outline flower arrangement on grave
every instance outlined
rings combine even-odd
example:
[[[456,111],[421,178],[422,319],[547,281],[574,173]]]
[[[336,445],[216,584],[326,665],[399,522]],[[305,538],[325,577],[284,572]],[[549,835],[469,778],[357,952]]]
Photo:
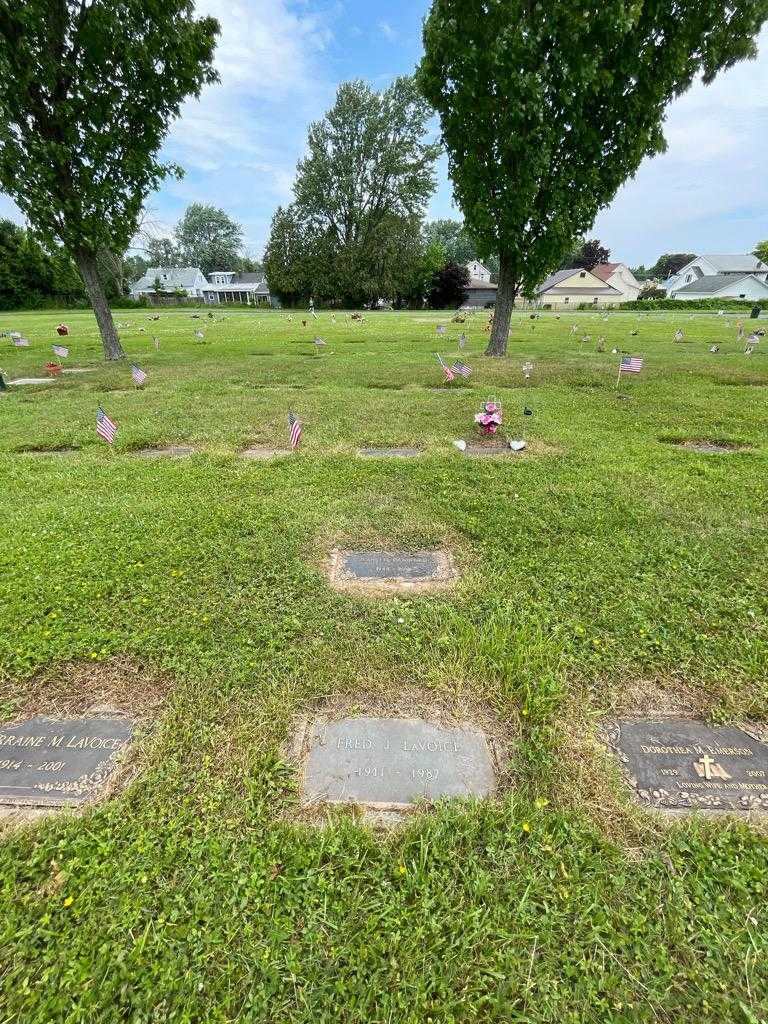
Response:
[[[69,333],[69,329],[67,325],[63,323],[61,323],[56,327],[56,331],[59,336],[67,336]]]
[[[49,375],[53,377],[58,376],[62,371],[62,365],[58,363],[54,362],[49,362],[45,364],[45,368]]]
[[[489,400],[484,403],[482,411],[476,414],[474,418],[481,432],[485,436],[492,436],[496,434],[502,423],[502,412],[501,405],[494,400]]]

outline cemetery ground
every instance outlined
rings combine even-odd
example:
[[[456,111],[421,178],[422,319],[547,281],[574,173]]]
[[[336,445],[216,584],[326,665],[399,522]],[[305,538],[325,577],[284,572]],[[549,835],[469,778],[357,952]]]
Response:
[[[768,400],[768,339],[746,358],[731,315],[514,315],[508,359],[485,359],[485,313],[455,325],[443,314],[373,313],[357,324],[344,315],[239,310],[193,320],[190,310],[117,312],[127,362],[104,365],[93,317],[88,313],[1,314],[2,325],[31,339],[25,350],[0,339],[5,379],[40,376],[61,319],[70,325],[68,366],[95,370],[0,394],[0,723],[38,712],[79,714],[104,704],[134,717],[138,729],[119,786],[84,812],[60,811],[28,824],[0,822],[0,1022],[313,1022],[763,1022],[768,1020],[768,849],[764,816],[664,815],[639,807],[598,737],[601,722],[616,716],[677,714],[717,723],[765,722],[768,691]],[[380,712],[473,721],[502,739],[497,794],[486,801],[441,803],[383,831],[337,807],[322,827],[302,810],[288,743],[297,719],[339,706],[361,715]],[[450,590],[372,596],[336,591],[323,572],[331,550],[450,550],[458,576]],[[451,442],[472,437],[473,415],[489,396],[502,401],[505,432],[529,441],[527,454],[488,459],[465,458]],[[253,461],[240,455],[249,446],[288,449],[288,408],[305,429],[297,454]],[[443,387],[435,351],[452,362],[463,330],[471,378]],[[645,359],[643,373],[617,381],[614,347]],[[112,449],[93,432],[99,402],[119,427]],[[418,458],[361,458],[364,446],[417,447]],[[738,449],[718,456],[674,446],[683,440],[725,441]],[[194,448],[187,458],[138,458],[135,450],[165,445]],[[131,383],[131,361],[148,373],[143,391]],[[520,366],[535,363],[527,387]]]

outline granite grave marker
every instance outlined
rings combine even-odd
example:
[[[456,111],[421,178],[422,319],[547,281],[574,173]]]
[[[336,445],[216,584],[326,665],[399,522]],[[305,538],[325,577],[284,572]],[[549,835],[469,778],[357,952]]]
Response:
[[[105,784],[117,766],[119,754],[130,742],[133,732],[132,722],[124,718],[86,718],[56,719],[43,716],[36,717],[7,725],[0,724],[0,805],[33,806],[61,806],[82,804]]]
[[[415,801],[454,797],[487,797],[495,790],[495,774],[489,745],[483,733],[469,727],[446,727],[420,719],[352,717],[330,722],[316,722],[309,727],[309,750],[303,774],[303,795],[305,802],[351,803],[377,808],[406,808]]]
[[[768,745],[741,728],[710,726],[698,721],[669,719],[665,720],[623,720],[610,724],[605,731],[606,740],[620,761],[627,779],[641,802],[649,806],[669,810],[695,809],[721,811],[768,810]]]

